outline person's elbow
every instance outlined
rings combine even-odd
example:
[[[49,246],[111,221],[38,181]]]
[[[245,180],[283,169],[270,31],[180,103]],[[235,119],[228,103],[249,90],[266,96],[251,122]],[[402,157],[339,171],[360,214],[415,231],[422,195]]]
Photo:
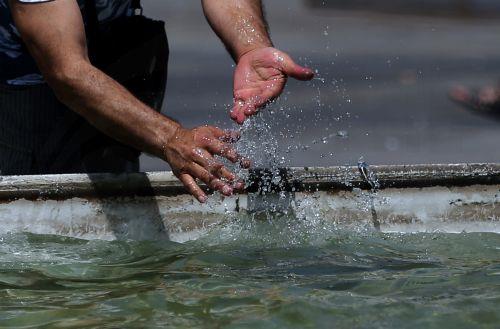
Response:
[[[52,63],[41,68],[43,75],[45,79],[51,86],[55,87],[59,87],[70,86],[82,78],[82,72],[84,68],[89,64],[84,61],[80,61],[55,61]]]
[[[91,64],[85,60],[65,60],[51,63],[50,65],[45,65],[41,70],[45,80],[53,90],[58,98],[64,102],[68,96],[69,97],[76,92],[78,92],[79,87],[85,79],[88,79],[86,72],[89,72],[88,68]]]

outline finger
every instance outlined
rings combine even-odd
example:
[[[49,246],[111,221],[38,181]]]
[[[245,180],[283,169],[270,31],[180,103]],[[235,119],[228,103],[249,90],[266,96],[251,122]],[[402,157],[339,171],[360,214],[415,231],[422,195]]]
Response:
[[[256,114],[259,110],[259,104],[261,104],[261,100],[257,101],[257,99],[255,96],[255,100],[249,100],[245,102],[245,106],[240,109],[242,113],[241,117],[242,121],[241,120],[242,124],[248,117]]]
[[[258,103],[252,103],[247,106],[243,109],[243,113],[244,113],[246,117],[254,115],[259,111],[258,107],[262,106],[258,104],[260,104],[260,100]]]
[[[196,148],[193,153],[193,158],[194,162],[198,164],[204,168],[209,172],[214,175],[219,175],[220,171],[220,170],[223,166],[224,165],[215,159],[213,157],[210,153],[205,150],[200,148]]]
[[[236,179],[237,181],[237,176],[226,168],[224,166],[220,171],[220,175],[219,177],[230,183],[233,183]]]
[[[310,80],[314,77],[314,73],[312,69],[300,66],[291,59],[288,55],[284,54],[280,54],[278,58],[282,63],[283,72],[287,75],[296,79],[304,81]]]
[[[234,113],[232,116],[233,120],[240,125],[242,125],[244,122],[246,118],[245,114],[243,109],[235,109]]]
[[[209,159],[208,162],[206,159],[212,155],[205,151],[205,155],[199,159],[199,161],[195,159],[196,163],[197,163],[207,170],[211,175],[215,176],[215,178],[222,179],[230,183],[237,179],[236,175],[230,171],[219,162],[212,158],[212,164]],[[226,157],[231,161],[236,162],[242,158],[232,149],[233,154]],[[222,155],[225,151],[220,149],[219,153]]]
[[[226,168],[222,168],[221,171],[221,176],[219,176],[227,181],[227,182],[232,183],[232,188],[235,190],[242,191],[245,187],[245,182],[237,177],[237,176]]]
[[[190,194],[194,196],[200,203],[204,203],[207,201],[207,197],[205,193],[203,191],[196,183],[196,182],[193,177],[188,174],[181,174],[179,177],[180,180],[186,188]]]
[[[314,76],[314,74],[313,70],[309,68],[303,67],[295,63],[293,63],[293,67],[289,70],[291,71],[286,72],[287,75],[294,78],[298,80],[305,81],[311,80]]]
[[[225,142],[234,142],[238,141],[240,137],[240,133],[238,131],[230,130],[223,130],[217,127],[211,126],[210,128],[213,135],[218,139]]]
[[[239,89],[234,91],[234,103],[233,108],[231,112],[231,118],[237,122],[237,123],[242,124],[246,118],[245,113],[244,115],[245,108],[252,104],[248,101],[260,92],[260,88],[248,88],[244,89]]]
[[[266,88],[260,91],[258,96],[253,97],[251,101],[251,106],[248,106],[244,111],[245,115],[248,116],[254,115],[263,107],[275,99],[281,93],[283,89],[282,87],[278,89],[273,89],[271,85],[269,88]]]
[[[226,184],[214,175],[212,174],[204,168],[197,164],[193,164],[190,168],[189,167],[191,175],[199,179],[203,182],[210,188],[213,190],[219,191],[223,194],[227,196],[232,196],[233,190],[230,186]]]
[[[233,143],[239,140],[240,138],[240,134],[238,131],[230,130],[223,130],[217,127],[210,127],[213,134],[218,140],[228,143]]]
[[[246,158],[244,158],[240,159],[240,163],[239,161],[241,167],[245,169],[247,169],[251,167],[251,162],[250,160]]]
[[[236,163],[240,158],[239,154],[236,151],[236,150],[226,143],[224,143],[218,140],[213,140],[211,144],[207,146],[207,150],[213,154],[215,154],[223,157],[227,159],[233,163]]]
[[[498,101],[499,95],[499,94],[496,88],[492,86],[488,86],[480,89],[478,93],[479,102],[483,104],[492,104]]]
[[[230,111],[230,116],[232,120],[237,121],[238,114],[237,116],[238,111],[236,107],[232,107],[234,108]]]
[[[242,109],[241,111],[237,118],[236,122],[241,125],[243,124],[247,117],[246,116],[243,111]]]
[[[221,141],[213,140],[208,144],[206,146],[207,150],[212,153],[223,157],[227,159],[233,163],[239,162],[240,166],[245,169],[251,167],[251,162],[248,158],[243,158],[235,149],[226,143]],[[200,150],[198,155],[200,162],[198,161],[196,162],[205,167],[209,164],[206,160],[214,157],[202,150]],[[240,133],[232,131],[226,131],[226,138],[232,138],[234,141],[234,136],[240,137]],[[211,172],[217,176],[219,174],[215,170]],[[221,164],[220,169],[224,168]]]
[[[217,127],[213,126],[209,126],[209,128],[214,137],[217,138],[217,139],[222,137],[225,136],[226,132],[226,131]]]
[[[449,95],[453,100],[460,102],[468,102],[472,99],[472,95],[471,93],[466,87],[462,86],[456,86],[450,90]]]
[[[240,132],[232,130],[225,130],[223,136],[219,138],[222,141],[228,143],[234,143],[238,141],[241,137],[241,136]]]
[[[233,184],[233,186],[234,190],[241,191],[243,191],[245,188],[245,182],[240,180]]]
[[[245,107],[244,106],[242,107],[238,107],[234,108],[233,116],[232,117],[237,123],[241,125],[244,121],[246,118],[244,111]]]
[[[244,122],[245,118],[244,112],[245,102],[242,100],[238,100],[235,104],[230,114],[231,118],[239,124],[241,124]]]

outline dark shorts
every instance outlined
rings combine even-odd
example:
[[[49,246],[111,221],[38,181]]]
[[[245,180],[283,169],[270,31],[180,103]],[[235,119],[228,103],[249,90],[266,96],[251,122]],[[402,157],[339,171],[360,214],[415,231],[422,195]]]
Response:
[[[118,172],[137,172],[139,168],[139,152],[112,139],[101,133],[80,116],[59,102],[49,86],[45,84],[33,86],[10,86],[0,85],[0,171],[2,175],[46,174],[73,173]]]

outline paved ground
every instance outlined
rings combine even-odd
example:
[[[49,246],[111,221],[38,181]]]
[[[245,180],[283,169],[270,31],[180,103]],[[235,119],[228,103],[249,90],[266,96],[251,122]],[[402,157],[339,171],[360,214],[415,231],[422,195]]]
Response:
[[[301,62],[317,69],[324,82],[318,79],[310,83],[291,82],[283,99],[250,125],[260,125],[267,120],[270,129],[246,128],[241,148],[246,147],[259,165],[265,163],[269,156],[261,145],[273,140],[277,145],[277,158],[284,157],[287,165],[322,165],[355,164],[361,155],[371,164],[474,162],[500,162],[500,122],[474,115],[455,105],[447,99],[447,90],[457,82],[472,86],[496,82],[500,75],[500,20],[461,19],[405,15],[401,16],[352,11],[318,10],[307,8],[298,0],[266,1],[274,43],[280,48],[289,52]],[[170,72],[164,112],[188,126],[210,123],[225,127],[233,126],[228,115],[228,105],[231,101],[232,62],[204,19],[198,2],[144,0],[146,14],[167,21],[171,49]],[[142,170],[162,170],[169,167],[159,160],[143,156]]]

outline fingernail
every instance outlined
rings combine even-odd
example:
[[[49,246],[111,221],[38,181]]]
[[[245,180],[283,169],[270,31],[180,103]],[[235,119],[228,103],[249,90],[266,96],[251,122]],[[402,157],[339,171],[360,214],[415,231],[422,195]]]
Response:
[[[198,202],[204,203],[208,200],[207,196],[199,196],[198,200],[200,201]]]
[[[243,168],[249,168],[251,165],[251,161],[248,159],[241,159],[240,162],[240,166]]]
[[[243,182],[237,182],[236,184],[235,182],[234,188],[238,190],[243,190],[245,186],[245,183]]]
[[[232,188],[226,185],[226,187],[225,185],[222,189],[222,193],[229,196],[230,195],[232,194],[233,190]]]

